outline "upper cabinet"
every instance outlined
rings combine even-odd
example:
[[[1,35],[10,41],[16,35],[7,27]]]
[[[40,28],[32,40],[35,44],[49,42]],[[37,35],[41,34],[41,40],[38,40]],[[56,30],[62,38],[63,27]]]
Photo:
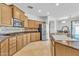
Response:
[[[24,12],[17,7],[13,5],[11,5],[12,11],[12,17],[23,21],[23,18],[22,18],[24,14]]]
[[[28,22],[28,27],[31,28],[39,28],[39,24],[41,24],[41,22],[40,21],[30,20]]]
[[[28,23],[28,27],[30,28],[34,28],[34,21],[33,20],[29,20]]]
[[[39,28],[39,25],[42,23],[39,21],[35,21],[35,28]]]
[[[10,7],[11,6],[9,6],[5,4],[0,4],[0,25],[3,26],[12,26],[12,20],[11,22],[12,18],[12,11]]]
[[[26,16],[24,16],[23,20],[24,18],[24,27],[27,27],[28,29],[28,17]]]
[[[17,19],[23,22],[24,26],[24,27],[28,27],[28,17],[24,15],[24,12],[17,7],[13,5],[11,5],[12,11],[12,17]]]

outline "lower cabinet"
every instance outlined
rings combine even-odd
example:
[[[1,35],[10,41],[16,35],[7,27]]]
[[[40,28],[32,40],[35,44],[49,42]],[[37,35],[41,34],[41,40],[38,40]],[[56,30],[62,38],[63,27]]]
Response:
[[[34,32],[32,33],[26,33],[18,34],[14,36],[8,37],[10,38],[3,40],[5,41],[1,41],[0,46],[0,55],[3,56],[9,56],[7,55],[11,56],[22,48],[29,43],[32,42],[40,40],[40,33],[38,32]]]
[[[32,42],[36,41],[35,34],[36,33],[31,33],[30,36],[31,37],[30,41]]]
[[[35,35],[36,41],[39,41],[40,39],[40,32],[36,32]]]
[[[17,51],[21,49],[23,46],[23,34],[19,35],[17,35],[16,41]]]
[[[27,33],[26,36],[27,43],[28,43],[32,42],[30,40],[31,38],[30,33]]]
[[[34,32],[36,33],[31,33],[31,42],[38,41],[40,40],[40,32]]]
[[[2,42],[1,43],[1,50],[0,48],[1,52],[0,50],[1,56],[8,56],[8,39],[7,39]]]
[[[27,38],[26,40],[27,36],[26,34],[23,34],[23,45],[24,47],[27,43]]]
[[[55,50],[54,49],[55,53],[55,56],[79,56],[79,50],[72,47],[67,46],[57,42],[55,42],[55,48],[54,46]]]
[[[13,55],[16,51],[16,36],[9,38],[9,55]]]
[[[28,45],[26,44],[30,43],[30,33],[25,33],[27,34],[23,34],[23,40],[22,43],[23,41],[23,46]]]

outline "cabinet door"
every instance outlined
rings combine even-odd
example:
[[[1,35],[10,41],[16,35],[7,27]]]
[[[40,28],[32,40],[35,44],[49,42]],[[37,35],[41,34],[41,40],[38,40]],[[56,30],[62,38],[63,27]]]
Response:
[[[20,18],[20,11],[16,6],[12,6],[13,8],[13,18],[21,19]]]
[[[29,20],[28,24],[29,23],[28,27],[29,25],[29,28],[34,28],[34,21],[33,20]]]
[[[55,52],[56,56],[65,56],[66,55],[65,50],[65,46],[59,43],[55,42]]]
[[[41,22],[39,21],[35,21],[35,28],[39,28],[39,24],[41,24]]]
[[[28,27],[31,28],[31,24],[32,26],[30,19],[28,22]]]
[[[1,24],[2,15],[1,14],[2,14],[1,11],[1,4],[0,6],[0,26]]]
[[[39,28],[39,26],[41,23],[39,20],[37,23],[37,28]]]
[[[28,33],[26,34],[27,38],[26,36],[27,43],[30,43],[30,39],[31,39],[30,33]]]
[[[40,39],[40,32],[36,32],[35,38],[36,36],[36,41],[39,41]]]
[[[13,55],[16,51],[16,36],[9,38],[9,55]]]
[[[1,13],[2,17],[2,20],[1,21],[2,25],[7,26],[12,26],[12,22],[11,24],[12,20],[11,22],[12,18],[12,11],[10,7],[4,4],[2,4],[2,11],[1,9],[2,15]]]
[[[17,7],[16,6],[12,6],[13,10],[13,18],[16,18],[22,21],[23,21],[23,18],[24,12]]]
[[[22,43],[23,44],[22,42],[24,41],[22,40],[22,38],[23,40],[22,35],[17,35],[17,42],[16,40],[17,44],[17,51],[21,49],[23,47]]]
[[[24,19],[24,27],[28,27],[28,17],[25,16]]]
[[[24,47],[27,43],[27,38],[26,40],[27,35],[25,34],[23,34],[23,45]]]
[[[8,56],[8,39],[4,40],[1,44],[1,56]]]
[[[36,38],[35,33],[31,33],[31,40],[30,38],[31,42],[37,41],[36,40]]]
[[[35,23],[35,28],[38,28],[38,24],[36,20]]]

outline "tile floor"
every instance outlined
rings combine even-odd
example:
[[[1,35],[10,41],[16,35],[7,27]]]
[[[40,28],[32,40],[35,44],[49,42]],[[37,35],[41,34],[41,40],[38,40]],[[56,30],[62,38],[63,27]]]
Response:
[[[50,41],[36,41],[38,42],[33,42],[27,45],[22,49],[15,54],[13,55],[16,56],[51,56],[50,49]]]

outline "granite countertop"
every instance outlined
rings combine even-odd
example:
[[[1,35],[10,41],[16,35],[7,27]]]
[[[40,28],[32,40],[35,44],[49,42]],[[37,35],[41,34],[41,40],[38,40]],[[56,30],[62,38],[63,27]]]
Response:
[[[13,36],[18,35],[25,33],[29,33],[30,31],[21,31],[22,32],[17,32],[5,33],[1,33],[0,36],[0,42],[4,40]],[[39,32],[37,31],[31,31],[32,32]]]
[[[11,36],[0,36],[0,42],[10,37]]]
[[[64,45],[67,46],[74,48],[79,50],[79,40],[70,38],[71,37],[67,37],[66,35],[52,35],[52,37],[54,40],[54,41]]]
[[[13,33],[8,33],[0,34],[0,42],[1,42],[6,39],[8,39],[13,36],[15,36],[15,35],[20,33],[20,34],[25,32],[15,32]]]
[[[69,41],[79,41],[79,40],[75,39],[71,39],[73,38],[66,36],[68,35],[51,35],[54,39],[55,40],[60,40],[64,41],[62,40]]]

